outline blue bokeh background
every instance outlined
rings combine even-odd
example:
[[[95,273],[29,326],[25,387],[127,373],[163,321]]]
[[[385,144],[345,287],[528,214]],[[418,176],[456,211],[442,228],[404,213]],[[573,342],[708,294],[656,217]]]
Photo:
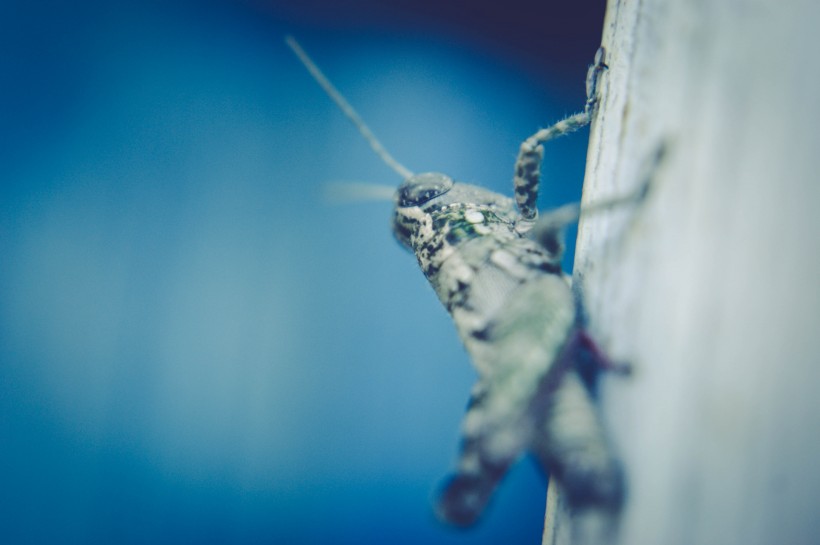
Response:
[[[459,424],[474,375],[447,316],[410,256],[391,239],[388,203],[327,204],[320,195],[324,181],[345,180],[398,184],[397,176],[379,161],[284,46],[282,36],[293,32],[401,162],[416,171],[436,170],[510,194],[512,167],[520,141],[538,128],[580,108],[584,99],[583,79],[555,79],[481,43],[455,40],[444,33],[290,20],[237,3],[4,3],[0,17],[0,504],[0,543],[538,543],[546,483],[530,461],[515,466],[480,526],[465,533],[445,528],[433,519],[430,499],[456,457]],[[586,140],[584,133],[547,147],[543,206],[579,199]]]

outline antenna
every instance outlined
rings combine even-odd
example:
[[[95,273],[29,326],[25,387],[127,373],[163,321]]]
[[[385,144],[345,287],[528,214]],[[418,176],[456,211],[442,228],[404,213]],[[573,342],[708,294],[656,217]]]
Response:
[[[355,126],[373,150],[382,160],[382,161],[404,179],[410,178],[414,174],[394,159],[390,153],[386,150],[354,109],[326,77],[292,36],[286,36],[285,41],[316,81]]]

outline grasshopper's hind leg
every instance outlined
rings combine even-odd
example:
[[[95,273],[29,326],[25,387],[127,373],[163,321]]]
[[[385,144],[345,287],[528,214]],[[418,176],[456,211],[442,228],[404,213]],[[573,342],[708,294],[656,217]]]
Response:
[[[544,418],[535,435],[531,449],[543,466],[549,470],[551,480],[556,480],[570,512],[573,544],[607,543],[617,530],[618,517],[624,500],[625,490],[623,471],[619,462],[613,453],[595,405],[585,385],[576,371],[568,371],[562,375],[560,382],[545,403]]]
[[[521,455],[527,445],[529,434],[521,428],[518,416],[509,414],[503,415],[493,414],[493,397],[497,397],[484,383],[480,382],[474,388],[462,427],[463,437],[457,471],[445,483],[437,503],[436,514],[442,521],[459,526],[468,526],[473,524],[483,512],[493,492],[509,468]]]
[[[467,343],[481,378],[473,392],[462,426],[463,437],[456,474],[446,483],[436,511],[443,520],[462,526],[469,525],[478,518],[507,469],[529,449],[540,422],[540,405],[557,383],[557,377],[567,372],[570,359],[560,357],[573,327],[575,316],[572,294],[564,280],[557,275],[545,275],[520,286],[514,295],[508,299],[505,312],[496,316],[479,341],[473,338]]]

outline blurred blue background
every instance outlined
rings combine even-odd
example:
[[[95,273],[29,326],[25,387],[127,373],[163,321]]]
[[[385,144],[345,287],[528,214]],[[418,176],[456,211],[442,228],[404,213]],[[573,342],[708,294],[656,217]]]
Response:
[[[396,184],[401,180],[380,162],[282,43],[283,35],[293,33],[401,162],[416,171],[434,170],[511,195],[512,166],[522,138],[583,106],[585,69],[596,49],[604,10],[600,1],[571,9],[556,3],[517,0],[495,8],[478,3],[406,3],[308,2],[300,7],[274,2],[3,2],[0,16],[0,543],[539,543],[546,482],[528,459],[513,469],[480,526],[464,533],[437,524],[429,500],[455,459],[460,421],[474,375],[449,319],[409,254],[400,249],[390,234],[388,202],[329,206],[321,197],[322,184],[336,179]],[[579,199],[587,138],[584,133],[547,146],[542,206]]]

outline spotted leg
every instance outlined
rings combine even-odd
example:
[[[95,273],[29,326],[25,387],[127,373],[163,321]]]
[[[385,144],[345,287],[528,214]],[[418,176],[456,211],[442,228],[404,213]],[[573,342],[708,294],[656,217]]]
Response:
[[[587,125],[590,121],[595,109],[601,74],[606,70],[607,66],[604,61],[605,51],[601,47],[596,54],[594,63],[588,71],[586,86],[587,94],[587,99],[584,111],[566,118],[545,129],[540,130],[528,138],[521,144],[514,171],[514,189],[516,202],[523,219],[530,222],[537,217],[537,210],[536,203],[540,180],[540,167],[543,157],[543,144],[550,140],[575,131]]]
[[[568,506],[572,519],[573,543],[598,543],[615,532],[619,513],[625,496],[623,472],[618,460],[614,457],[594,402],[578,374],[574,371],[568,371],[560,377],[560,382],[551,395],[544,399],[543,419],[535,434],[532,449],[543,466],[549,469],[551,479],[555,479]]]
[[[437,516],[443,521],[459,526],[468,526],[473,524],[484,510],[493,492],[510,466],[521,454],[528,440],[520,433],[520,426],[510,426],[510,422],[504,424],[503,420],[509,420],[492,414],[490,388],[484,383],[480,382],[474,387],[463,427],[463,438],[457,472],[445,482],[437,504]],[[504,440],[499,435],[505,432],[506,427],[507,444],[498,444]]]

